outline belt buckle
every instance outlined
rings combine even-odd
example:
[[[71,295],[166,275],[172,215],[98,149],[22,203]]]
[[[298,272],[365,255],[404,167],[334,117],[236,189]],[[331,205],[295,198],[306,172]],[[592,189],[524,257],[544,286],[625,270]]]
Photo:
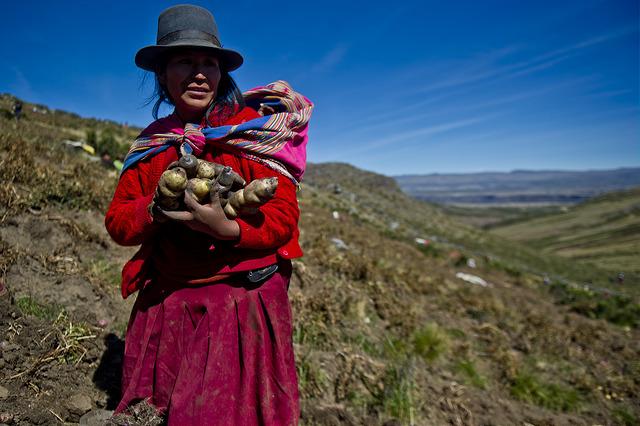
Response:
[[[264,280],[272,275],[276,272],[278,268],[278,264],[274,264],[263,268],[252,270],[247,273],[247,280],[252,283],[257,283]]]

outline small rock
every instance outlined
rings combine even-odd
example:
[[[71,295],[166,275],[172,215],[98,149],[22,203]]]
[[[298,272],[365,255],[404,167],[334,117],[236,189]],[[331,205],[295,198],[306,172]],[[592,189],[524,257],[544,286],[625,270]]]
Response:
[[[2,386],[0,386],[0,400],[4,400],[5,399],[9,396],[9,390],[6,388]]]
[[[32,425],[51,424],[52,419],[53,417],[51,413],[42,411],[32,410],[24,414],[24,419],[27,423]],[[22,422],[19,424],[23,424]]]
[[[67,406],[72,414],[83,415],[92,409],[92,401],[90,397],[84,394],[76,394],[71,396],[68,402],[67,401]]]
[[[342,240],[338,238],[332,238],[331,240],[335,247],[340,250],[348,250],[348,247],[346,243]]]
[[[456,272],[456,277],[472,284],[479,285],[483,287],[491,287],[491,284],[487,282],[483,279],[480,277],[473,275],[460,272],[458,272],[457,274]]]
[[[14,343],[2,342],[3,343],[2,345],[3,351],[15,351],[21,349],[21,346],[17,344]]]
[[[110,411],[102,409],[97,409],[88,412],[82,416],[79,420],[79,425],[94,426],[101,426],[105,424],[109,418],[113,415],[113,411]]]
[[[108,320],[104,319],[100,319],[98,322],[98,326],[101,328],[105,328],[108,324]]]
[[[10,424],[13,422],[14,418],[12,414],[4,412],[0,412],[0,424]]]
[[[4,352],[3,355],[3,359],[8,363],[13,363],[19,356],[20,355],[16,352]]]

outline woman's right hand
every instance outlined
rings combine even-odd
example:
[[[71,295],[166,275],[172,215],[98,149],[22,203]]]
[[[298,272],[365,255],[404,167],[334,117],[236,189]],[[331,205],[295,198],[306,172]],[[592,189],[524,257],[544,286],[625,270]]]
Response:
[[[221,205],[219,197],[219,188],[215,185],[210,192],[210,201],[205,204],[200,204],[189,189],[185,190],[184,201],[187,209],[184,211],[168,211],[158,207],[158,213],[166,219],[170,219],[182,223],[186,226],[196,231],[208,234],[219,240],[235,240],[239,238],[240,234],[240,229],[238,223],[234,220],[228,219]]]

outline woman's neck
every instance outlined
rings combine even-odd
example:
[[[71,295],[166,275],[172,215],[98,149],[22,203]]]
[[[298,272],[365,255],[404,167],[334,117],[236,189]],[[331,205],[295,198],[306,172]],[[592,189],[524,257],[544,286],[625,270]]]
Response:
[[[204,116],[204,112],[192,111],[178,111],[176,108],[175,113],[182,122],[186,124],[187,123],[200,124]]]

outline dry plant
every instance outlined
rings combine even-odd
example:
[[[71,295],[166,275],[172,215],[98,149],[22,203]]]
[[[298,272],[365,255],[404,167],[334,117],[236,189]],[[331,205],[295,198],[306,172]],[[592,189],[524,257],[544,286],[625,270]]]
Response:
[[[85,324],[72,322],[63,310],[58,315],[51,326],[50,330],[38,343],[39,346],[52,346],[53,348],[36,359],[29,368],[19,373],[10,376],[9,379],[16,379],[25,376],[31,376],[36,372],[44,365],[52,361],[56,361],[75,365],[79,364],[87,353],[87,349],[83,344],[85,340],[94,339],[97,337],[93,332],[90,327]]]

